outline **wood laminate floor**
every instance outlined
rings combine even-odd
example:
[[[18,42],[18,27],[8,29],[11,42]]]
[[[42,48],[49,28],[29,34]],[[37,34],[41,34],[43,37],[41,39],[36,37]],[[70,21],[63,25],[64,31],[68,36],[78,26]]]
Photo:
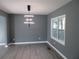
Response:
[[[7,53],[1,58],[0,59],[57,59],[57,56],[53,53],[51,54],[47,48],[47,45],[45,44],[35,44],[31,45],[22,45],[10,46],[8,49]]]

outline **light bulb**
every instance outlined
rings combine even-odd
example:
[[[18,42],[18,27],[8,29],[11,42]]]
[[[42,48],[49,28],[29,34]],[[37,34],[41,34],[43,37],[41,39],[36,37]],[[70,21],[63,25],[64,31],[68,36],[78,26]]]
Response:
[[[34,15],[24,15],[24,17],[34,17]]]
[[[24,24],[35,24],[35,22],[24,22]]]
[[[32,21],[34,19],[26,19],[26,21]]]

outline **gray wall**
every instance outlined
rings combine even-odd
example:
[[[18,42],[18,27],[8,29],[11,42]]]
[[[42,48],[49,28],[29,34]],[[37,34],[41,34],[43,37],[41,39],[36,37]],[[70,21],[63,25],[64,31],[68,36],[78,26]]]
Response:
[[[7,28],[8,16],[5,12],[1,11],[0,12],[0,43],[7,43],[7,41],[8,37],[7,39],[8,35],[7,36],[8,32],[7,34]]]
[[[8,33],[9,35],[8,30],[8,15],[4,12],[0,10],[0,44],[3,43],[7,44],[7,41],[9,36]],[[3,47],[5,46],[0,46],[0,59],[1,59],[2,56],[7,52],[7,48]]]
[[[8,43],[10,43],[14,40],[12,40],[14,37],[14,16],[10,14],[8,14]]]
[[[24,25],[25,18],[24,20],[24,15],[11,15],[9,16],[11,21],[10,20],[11,24],[11,40],[10,41],[14,38],[15,38],[15,42],[24,42],[37,41],[46,41],[47,39],[47,16],[45,15],[35,15],[34,19],[33,17],[35,24],[31,25],[31,26],[29,29],[25,23]],[[39,39],[39,37],[40,37],[40,38]]]
[[[47,38],[50,43],[54,46],[63,54],[69,59],[79,59],[79,45],[78,47],[79,43],[79,0],[73,0],[73,1],[64,6],[60,8],[48,15],[48,31],[47,29],[48,33],[47,35],[49,36]],[[64,46],[60,44],[54,40],[50,38],[50,19],[54,17],[56,17],[61,15],[65,14],[66,14],[66,27],[65,31],[66,29],[65,34],[65,46]]]

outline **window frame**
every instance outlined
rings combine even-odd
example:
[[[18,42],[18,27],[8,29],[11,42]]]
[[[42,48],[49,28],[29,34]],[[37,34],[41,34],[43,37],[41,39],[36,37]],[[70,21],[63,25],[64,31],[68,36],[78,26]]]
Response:
[[[51,31],[50,30],[51,39],[52,39],[61,44],[65,46],[65,32],[66,22],[66,15],[65,14],[57,17],[52,18],[51,19],[51,27],[50,25]],[[65,17],[64,22],[64,39],[62,40],[61,41],[58,37],[59,37],[59,31],[58,33],[59,29],[59,25],[58,23],[57,33],[57,38],[56,38],[52,35],[53,33],[52,34],[53,30],[52,31],[53,26],[52,23],[54,22],[52,21],[56,19],[54,18],[57,18],[58,21],[60,17],[61,18],[64,17]]]

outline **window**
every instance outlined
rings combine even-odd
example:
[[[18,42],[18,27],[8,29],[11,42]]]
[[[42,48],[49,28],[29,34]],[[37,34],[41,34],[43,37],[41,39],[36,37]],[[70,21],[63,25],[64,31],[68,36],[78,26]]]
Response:
[[[65,45],[65,23],[66,15],[61,15],[63,16],[59,16],[51,19],[51,38],[64,45]]]

